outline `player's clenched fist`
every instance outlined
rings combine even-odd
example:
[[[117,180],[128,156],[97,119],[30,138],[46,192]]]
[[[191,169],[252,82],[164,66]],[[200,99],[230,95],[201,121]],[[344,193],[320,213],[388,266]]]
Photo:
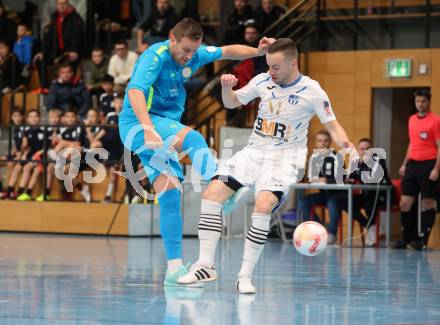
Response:
[[[233,87],[237,84],[238,80],[233,74],[223,74],[221,77],[221,86],[224,87],[228,87],[232,88]]]
[[[266,54],[267,50],[271,44],[275,42],[276,40],[277,39],[273,38],[264,37],[259,41],[258,50],[261,55]]]

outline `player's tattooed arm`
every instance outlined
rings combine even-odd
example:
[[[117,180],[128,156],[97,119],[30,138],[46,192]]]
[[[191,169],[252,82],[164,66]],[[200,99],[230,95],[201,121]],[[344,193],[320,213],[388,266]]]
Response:
[[[241,105],[241,104],[237,98],[235,91],[232,88],[237,84],[238,80],[234,75],[230,74],[223,74],[221,77],[222,95],[223,103],[226,108],[232,109],[237,107]]]
[[[324,124],[324,125],[329,132],[331,136],[331,137],[339,147],[344,148],[353,148],[354,146],[349,140],[347,135],[345,131],[342,127],[337,121],[338,120],[334,120],[329,122]]]

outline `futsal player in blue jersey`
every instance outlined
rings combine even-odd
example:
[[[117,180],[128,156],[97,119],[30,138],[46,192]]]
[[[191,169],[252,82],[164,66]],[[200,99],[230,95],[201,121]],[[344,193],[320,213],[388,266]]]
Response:
[[[186,17],[171,30],[169,40],[152,45],[138,59],[126,91],[122,111],[119,118],[120,135],[125,147],[138,154],[148,177],[158,195],[160,210],[160,231],[164,244],[168,266],[164,283],[166,285],[178,285],[177,279],[189,272],[182,262],[182,227],[180,183],[183,179],[183,173],[177,157],[180,152],[187,153],[193,164],[193,168],[206,180],[210,180],[216,169],[216,164],[202,135],[196,131],[180,123],[184,108],[186,95],[183,85],[201,66],[220,59],[228,59],[239,60],[264,55],[268,47],[275,39],[262,38],[257,48],[240,45],[232,45],[220,47],[201,45],[203,34],[201,26],[195,21]]]

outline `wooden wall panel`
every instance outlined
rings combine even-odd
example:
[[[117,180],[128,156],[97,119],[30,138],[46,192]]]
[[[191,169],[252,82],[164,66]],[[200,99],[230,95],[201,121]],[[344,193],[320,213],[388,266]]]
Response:
[[[345,129],[353,142],[364,136],[371,137],[372,105],[372,88],[417,87],[431,86],[432,96],[432,110],[440,114],[440,49],[413,49],[408,50],[363,51],[335,52],[318,52],[308,53],[305,74],[318,81],[328,94],[338,119]],[[391,58],[411,58],[413,62],[413,77],[406,80],[391,80],[386,78],[386,72],[385,61]],[[417,73],[417,67],[421,62],[429,64],[429,72],[426,76],[422,76]],[[312,123],[310,134],[315,134],[321,125]]]
[[[431,74],[425,76],[421,76],[415,71],[420,61],[421,62],[427,62],[429,65],[431,61],[431,50],[419,49],[412,49],[410,50],[394,50],[372,51],[372,60],[371,64],[372,72],[372,87],[418,87],[429,86],[431,83]],[[399,79],[395,80],[386,78],[386,59],[398,59],[400,58],[411,58],[413,61],[413,77],[409,79]]]
[[[205,0],[203,1],[199,1],[198,4],[198,11],[199,15],[203,15],[208,17],[216,22],[219,18],[220,10],[220,1],[209,1]]]
[[[117,204],[111,204],[91,203],[87,204],[63,202],[28,202],[22,203],[14,201],[4,201],[0,203],[0,208],[2,212],[0,215],[0,230],[13,231],[40,232],[72,233],[83,234],[106,234],[109,228],[117,208]],[[122,205],[118,213],[112,228],[110,234],[115,235],[128,235],[128,205]]]
[[[351,74],[356,71],[356,56],[354,56],[352,52],[327,52],[327,73],[332,74],[339,74],[346,73]]]

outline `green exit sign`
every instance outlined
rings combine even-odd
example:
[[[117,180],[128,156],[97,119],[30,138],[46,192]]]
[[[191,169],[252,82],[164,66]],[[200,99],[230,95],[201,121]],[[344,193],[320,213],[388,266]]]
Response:
[[[409,78],[411,77],[412,69],[412,63],[410,59],[393,59],[391,60],[387,60],[387,77],[390,78]]]

